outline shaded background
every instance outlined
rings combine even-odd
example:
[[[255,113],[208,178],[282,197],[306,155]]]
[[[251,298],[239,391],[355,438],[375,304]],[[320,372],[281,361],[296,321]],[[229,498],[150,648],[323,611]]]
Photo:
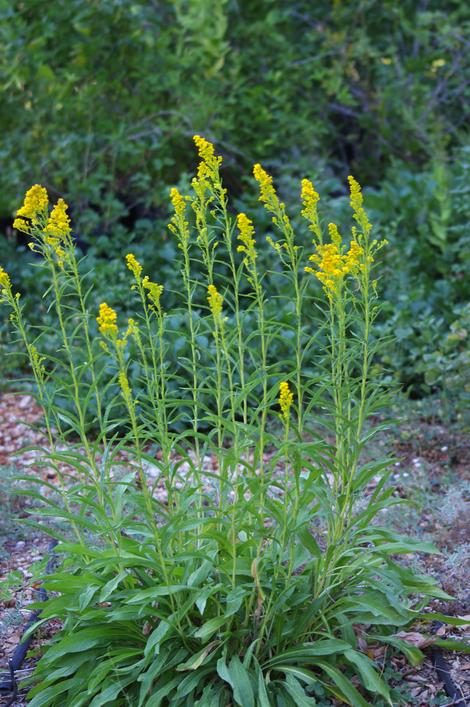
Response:
[[[294,208],[299,202],[299,178],[312,177],[320,193],[323,219],[346,223],[346,177],[351,172],[365,188],[366,202],[378,234],[389,239],[381,283],[386,303],[380,328],[396,337],[383,356],[383,363],[413,397],[439,400],[443,415],[463,422],[470,391],[468,380],[470,325],[470,143],[468,131],[470,86],[470,5],[459,0],[360,0],[356,1],[177,0],[173,2],[114,0],[0,0],[0,106],[1,152],[0,191],[1,259],[22,291],[27,291],[33,315],[48,317],[40,299],[44,288],[23,238],[11,229],[12,217],[27,188],[36,181],[46,186],[52,198],[62,195],[69,204],[80,249],[87,251],[95,285],[116,306],[125,306],[127,276],[121,262],[130,247],[169,291],[177,287],[176,248],[166,232],[169,187],[188,185],[196,159],[191,137],[196,132],[215,142],[224,159],[223,175],[237,209],[245,208],[270,228],[250,177],[253,161],[259,161],[273,174],[283,199]],[[15,372],[16,358],[2,356],[0,371],[6,377]],[[0,348],[10,350],[6,322],[0,319]],[[307,234],[298,235],[308,245]]]

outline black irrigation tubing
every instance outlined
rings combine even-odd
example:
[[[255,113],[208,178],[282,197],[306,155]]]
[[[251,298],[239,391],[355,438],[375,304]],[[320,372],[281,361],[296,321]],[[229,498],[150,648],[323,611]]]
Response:
[[[0,694],[7,693],[12,693],[10,698],[4,707],[10,707],[16,700],[18,693],[18,684],[15,673],[19,671],[35,634],[31,633],[25,640],[21,639],[16,648],[11,659],[8,661],[9,677],[3,678],[0,682]],[[47,551],[50,556],[45,569],[45,574],[50,574],[54,567],[56,561],[56,557],[53,551],[58,542],[54,539],[50,544]],[[23,629],[22,636],[35,624],[40,615],[41,611],[37,610],[31,613],[28,620]],[[47,601],[47,591],[41,586],[37,593],[37,599],[42,602]]]
[[[453,707],[466,707],[470,704],[467,700],[460,687],[456,685],[452,677],[450,664],[444,656],[443,651],[438,647],[434,647],[431,654],[431,658],[439,678],[442,682],[447,695],[451,698]],[[431,629],[434,634],[439,628],[444,625],[441,621],[434,621]]]

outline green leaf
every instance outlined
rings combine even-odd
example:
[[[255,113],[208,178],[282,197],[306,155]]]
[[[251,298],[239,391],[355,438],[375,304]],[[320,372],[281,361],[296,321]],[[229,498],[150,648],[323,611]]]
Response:
[[[316,660],[315,662],[335,683],[341,692],[344,699],[353,707],[369,707],[369,704],[361,695],[348,678],[343,675],[338,669],[323,661]],[[327,684],[324,685],[328,688]]]
[[[236,613],[239,609],[248,593],[243,587],[239,586],[229,592],[226,599],[226,609],[224,613],[225,617],[229,617]]]
[[[214,649],[220,646],[220,642],[216,640],[210,643],[186,661],[177,665],[176,670],[182,672],[182,671],[195,670],[201,666],[209,655],[215,653]]]
[[[460,641],[451,639],[447,639],[435,638],[434,645],[438,646],[445,649],[462,653],[470,653],[470,644],[465,641]]]
[[[297,707],[311,707],[316,705],[316,701],[313,697],[307,696],[304,689],[299,682],[293,675],[287,673],[286,680],[284,686],[285,688],[293,699]]]
[[[169,631],[172,627],[170,621],[163,619],[161,619],[157,627],[152,632],[149,636],[145,647],[144,652],[145,657],[148,657],[152,651],[156,654],[158,654],[162,640],[166,637]]]
[[[283,662],[290,661],[297,663],[308,662],[313,658],[318,656],[331,655],[343,652],[350,649],[351,645],[345,641],[338,639],[325,639],[310,643],[306,643],[287,651],[285,651],[266,662],[265,667],[274,667]]]
[[[309,551],[312,556],[316,558],[320,558],[322,553],[319,546],[317,542],[306,526],[299,532],[297,534],[303,546]]]
[[[382,695],[389,704],[392,705],[390,692],[387,686],[374,668],[372,661],[368,657],[361,653],[351,649],[344,653],[345,658],[357,668],[361,676],[363,683],[367,690],[373,693]]]
[[[186,585],[162,585],[160,586],[152,587],[148,589],[135,591],[127,601],[128,604],[139,604],[148,600],[152,600],[160,597],[172,595],[178,592],[192,589]]]
[[[379,642],[389,644],[404,654],[412,666],[418,665],[424,660],[424,655],[420,649],[401,639],[391,636],[379,636],[374,634],[373,638]]]
[[[195,632],[194,636],[203,640],[205,640],[215,633],[219,628],[225,624],[227,624],[227,620],[225,616],[212,618],[205,623]]]
[[[102,602],[106,601],[110,595],[114,592],[117,587],[128,575],[128,571],[122,571],[113,578],[106,583],[100,592],[99,601]]]
[[[231,678],[233,689],[233,695],[235,700],[240,707],[255,707],[254,695],[253,690],[248,672],[242,664],[238,656],[233,656],[229,664],[228,669]]]
[[[49,687],[44,688],[42,684],[40,684],[33,689],[29,694],[34,695],[32,699],[28,701],[28,705],[34,707],[41,707],[54,704],[57,696],[62,694],[70,689],[77,688],[79,684],[79,680],[75,678],[71,678]]]

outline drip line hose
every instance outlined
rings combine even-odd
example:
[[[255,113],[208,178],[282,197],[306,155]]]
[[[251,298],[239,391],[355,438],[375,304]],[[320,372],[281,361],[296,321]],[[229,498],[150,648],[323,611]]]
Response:
[[[436,647],[432,649],[431,657],[432,662],[448,696],[453,700],[452,705],[455,707],[468,707],[469,704],[461,689],[455,684],[451,674],[451,667],[440,648]],[[431,629],[433,633],[436,633],[440,627],[444,625],[441,621],[434,621]]]
[[[34,635],[32,632],[25,640],[21,639],[8,663],[9,676],[0,678],[0,694],[5,693],[12,693],[10,700],[6,703],[5,707],[9,707],[14,704],[18,694],[18,684],[15,673],[19,671],[31,644]],[[57,543],[56,539],[50,543],[47,552],[48,554],[52,553],[47,563],[45,570],[45,574],[50,574],[53,570],[56,561],[56,557],[53,551]],[[31,612],[22,632],[22,637],[34,625],[40,616],[41,609]],[[41,586],[37,592],[37,600],[43,602],[47,600],[47,591]]]

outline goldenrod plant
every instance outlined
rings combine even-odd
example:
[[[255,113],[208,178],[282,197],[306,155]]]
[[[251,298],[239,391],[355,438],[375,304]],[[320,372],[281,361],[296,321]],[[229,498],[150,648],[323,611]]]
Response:
[[[416,574],[395,559],[407,553],[436,551],[431,545],[409,541],[380,526],[379,518],[400,501],[388,481],[392,459],[365,461],[364,450],[382,424],[373,426],[387,398],[382,383],[373,376],[373,358],[381,345],[373,326],[379,307],[377,254],[386,242],[373,237],[359,184],[350,176],[350,197],[354,226],[346,239],[334,223],[323,229],[317,192],[310,180],[302,180],[299,206],[306,232],[296,234],[285,204],[280,201],[270,175],[258,164],[254,169],[262,203],[273,217],[273,232],[268,235],[280,277],[289,279],[293,301],[292,354],[286,361],[272,360],[270,342],[285,335],[281,323],[265,313],[270,296],[260,261],[260,238],[249,214],[232,214],[219,171],[222,160],[207,139],[194,137],[200,160],[189,196],[172,189],[170,196],[174,212],[168,228],[180,247],[181,292],[173,293],[185,314],[179,372],[169,369],[168,350],[176,344],[164,287],[131,252],[122,254],[135,316],[127,319],[109,302],[96,302],[86,283],[85,262],[78,262],[64,200],[50,208],[46,190],[38,184],[29,190],[14,225],[28,234],[40,267],[49,269],[50,287],[43,297],[55,311],[63,346],[53,359],[42,353],[47,329],[30,328],[23,314],[22,299],[4,269],[0,269],[0,295],[31,366],[37,398],[43,409],[50,447],[42,450],[43,461],[57,470],[59,485],[37,479],[38,490],[30,492],[42,502],[44,529],[59,540],[60,567],[43,581],[51,596],[41,607],[41,622],[57,618],[62,624],[38,661],[29,698],[29,707],[98,705],[248,707],[313,705],[328,695],[351,705],[393,704],[394,696],[366,647],[384,643],[417,663],[422,652],[395,636],[397,628],[426,617],[425,608],[431,597],[450,598],[429,578]],[[306,235],[314,240],[309,253],[302,246]]]

